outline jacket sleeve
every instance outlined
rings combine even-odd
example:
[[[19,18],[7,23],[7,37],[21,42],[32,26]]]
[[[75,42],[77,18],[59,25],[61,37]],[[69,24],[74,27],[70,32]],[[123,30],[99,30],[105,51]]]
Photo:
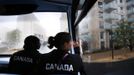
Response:
[[[79,57],[78,55],[79,59],[80,64],[79,62],[80,67],[79,70],[80,68],[79,72],[80,70],[80,75],[87,75],[85,71],[84,64],[80,56]]]

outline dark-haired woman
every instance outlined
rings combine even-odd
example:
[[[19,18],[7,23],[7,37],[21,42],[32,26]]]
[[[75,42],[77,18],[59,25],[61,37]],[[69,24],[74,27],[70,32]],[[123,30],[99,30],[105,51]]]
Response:
[[[73,41],[71,41],[71,38],[69,33],[65,32],[61,32],[59,33],[54,37],[50,36],[52,37],[49,37],[48,41],[48,45],[50,45],[47,47],[51,48],[55,47],[57,49],[55,49],[51,52],[47,54],[45,54],[43,55],[43,59],[41,67],[42,69],[41,68],[42,72],[46,75],[80,75],[78,74],[82,75],[86,75],[84,71],[82,60],[79,55],[70,54],[68,51],[70,50],[72,45],[73,45]]]

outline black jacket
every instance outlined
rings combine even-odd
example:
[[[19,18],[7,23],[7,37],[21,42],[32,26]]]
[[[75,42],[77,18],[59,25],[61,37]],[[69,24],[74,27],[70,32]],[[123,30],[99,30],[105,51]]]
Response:
[[[42,55],[43,59],[42,57],[41,67],[40,65],[40,71],[43,71],[41,72],[45,74],[43,75],[48,75],[52,74],[61,75],[59,74],[64,75],[77,75],[79,71],[81,74],[82,75],[86,75],[84,69],[81,57],[78,55],[71,54],[67,53],[64,53],[58,50],[53,50],[53,51],[47,54]]]
[[[9,62],[9,72],[14,73],[26,75],[33,73],[33,72],[37,66],[38,63],[40,59],[40,53],[38,51],[34,51],[32,52],[23,50],[18,52],[17,52],[12,55]]]

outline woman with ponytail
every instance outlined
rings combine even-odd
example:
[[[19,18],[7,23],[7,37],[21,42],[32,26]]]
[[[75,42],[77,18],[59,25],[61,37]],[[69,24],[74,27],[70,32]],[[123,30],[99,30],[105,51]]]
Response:
[[[70,50],[72,45],[73,45],[73,41],[72,41],[69,33],[65,32],[62,32],[58,33],[55,37],[51,36],[49,37],[48,42],[48,47],[51,49],[55,47],[57,49],[55,49],[49,53],[45,54],[44,53],[42,57],[41,70],[44,74],[45,75],[78,75],[79,72],[80,74],[81,75],[86,75],[84,71],[82,60],[79,55],[74,54],[70,54],[69,51]]]

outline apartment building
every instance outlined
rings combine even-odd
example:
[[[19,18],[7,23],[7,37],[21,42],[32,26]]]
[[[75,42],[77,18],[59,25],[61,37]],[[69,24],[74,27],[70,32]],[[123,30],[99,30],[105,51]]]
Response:
[[[104,16],[103,14],[104,18],[104,27],[105,33],[104,31],[105,35],[104,33],[106,39],[105,40],[105,48],[112,48],[113,44],[112,39],[112,35],[111,37],[112,33],[113,35],[112,30],[117,27],[117,23],[122,20],[126,20],[127,18],[126,14],[127,15],[126,5],[127,7],[126,2],[126,0],[104,0]]]
[[[99,41],[98,43],[99,39],[99,36],[100,28],[98,27],[99,23],[100,18],[99,20],[98,16],[99,14],[98,13],[99,9],[98,11],[98,3],[96,3],[92,8],[85,18],[82,20],[78,26],[79,26],[79,38],[82,40],[83,46],[82,46],[84,51],[85,49],[87,52],[87,50],[91,52],[97,49],[99,49]]]
[[[117,26],[117,23],[121,20],[127,20],[127,6],[128,6],[126,2],[126,0],[98,0],[96,3],[89,12],[85,18],[79,25],[79,31],[80,31],[79,35],[81,39],[87,42],[87,47],[90,52],[94,51],[95,50],[101,50],[108,49],[112,48],[112,42],[111,38],[112,30],[113,29]],[[132,11],[131,12],[132,14]]]

